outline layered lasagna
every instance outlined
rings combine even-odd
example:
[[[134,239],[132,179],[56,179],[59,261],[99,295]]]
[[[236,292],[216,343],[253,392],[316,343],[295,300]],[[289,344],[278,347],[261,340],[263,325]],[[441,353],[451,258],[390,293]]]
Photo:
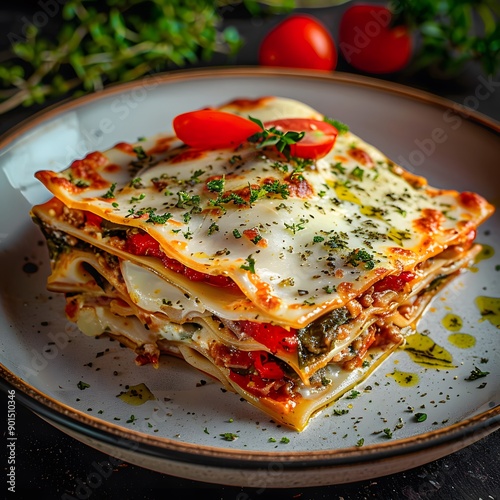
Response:
[[[431,188],[423,178],[404,170],[341,124],[302,103],[286,98],[266,97],[255,99],[239,99],[212,109],[262,126],[262,133],[202,147],[172,132],[130,143],[123,142],[106,151],[90,153],[61,172],[42,170],[35,175],[55,197],[32,209],[32,216],[45,235],[52,260],[47,289],[66,295],[66,315],[88,336],[110,336],[136,352],[136,364],[158,366],[161,354],[179,356],[195,368],[211,376],[279,422],[301,432],[313,415],[364,379],[405,340],[436,291],[468,265],[480,249],[474,242],[477,227],[494,211],[491,205],[476,193]],[[277,146],[286,133],[268,124],[284,119],[329,123],[337,131],[329,150],[304,158],[298,149]],[[207,126],[207,137],[232,135],[225,129]],[[301,144],[303,133],[296,129],[287,145]]]

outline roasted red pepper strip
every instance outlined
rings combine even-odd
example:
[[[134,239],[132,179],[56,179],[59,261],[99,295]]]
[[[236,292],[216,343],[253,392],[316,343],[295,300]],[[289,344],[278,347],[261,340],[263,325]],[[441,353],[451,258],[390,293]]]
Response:
[[[282,327],[265,323],[260,323],[248,321],[240,321],[239,325],[242,331],[271,350],[274,353],[281,351],[293,353],[297,350],[298,342],[295,329],[286,330]]]
[[[389,275],[384,278],[380,281],[375,284],[374,287],[375,292],[381,292],[391,290],[398,292],[402,291],[406,283],[410,282],[415,278],[415,274],[408,271],[404,271],[398,275]]]

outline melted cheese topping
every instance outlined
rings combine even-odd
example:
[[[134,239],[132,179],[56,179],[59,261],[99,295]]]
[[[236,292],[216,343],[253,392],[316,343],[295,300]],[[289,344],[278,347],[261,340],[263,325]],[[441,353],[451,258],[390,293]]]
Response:
[[[256,307],[279,324],[299,328],[328,311],[343,305],[386,275],[408,269],[464,239],[470,231],[491,213],[492,207],[477,194],[471,199],[452,190],[439,190],[426,186],[423,180],[403,171],[376,149],[351,133],[338,135],[335,146],[328,155],[305,168],[244,144],[235,150],[199,151],[180,146],[172,136],[162,136],[132,145],[120,144],[105,153],[94,153],[60,173],[41,171],[36,175],[68,207],[87,210],[122,226],[141,228],[157,240],[166,254],[190,268],[208,274],[230,276]],[[264,103],[235,107],[239,113],[266,119],[277,114],[281,116],[279,99],[268,98]],[[286,99],[284,109],[295,116],[317,116],[316,111]]]

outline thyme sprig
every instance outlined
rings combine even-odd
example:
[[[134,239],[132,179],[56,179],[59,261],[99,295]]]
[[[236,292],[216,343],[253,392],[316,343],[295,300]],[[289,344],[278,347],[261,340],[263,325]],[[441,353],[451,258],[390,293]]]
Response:
[[[433,0],[391,0],[390,5],[394,13],[393,24],[407,26],[411,32],[418,36],[419,44],[412,69],[438,68],[441,72],[452,76],[458,73],[468,61],[477,61],[487,74],[494,75],[500,70],[500,5],[497,0],[444,0],[437,2]]]
[[[84,93],[102,89],[107,83],[131,81],[152,73],[211,59],[215,53],[235,54],[242,45],[242,40],[234,26],[222,27],[222,5],[227,11],[231,2],[220,0],[214,2],[209,0],[108,0],[101,2],[89,0],[67,0],[54,15],[54,19],[61,18],[57,34],[29,23],[23,31],[7,33],[10,48],[0,63],[0,114],[22,105],[27,106],[70,93]]]
[[[304,136],[306,132],[287,131],[285,132],[280,130],[273,126],[267,129],[264,125],[262,121],[256,118],[249,116],[249,119],[258,125],[263,130],[254,134],[248,138],[248,141],[256,145],[257,149],[261,149],[270,146],[275,146],[280,153],[284,154],[287,159],[291,159],[290,146],[300,141]]]

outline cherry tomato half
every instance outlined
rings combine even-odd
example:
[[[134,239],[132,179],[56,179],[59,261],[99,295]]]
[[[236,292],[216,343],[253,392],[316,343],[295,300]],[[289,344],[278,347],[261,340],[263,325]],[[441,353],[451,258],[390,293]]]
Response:
[[[264,38],[259,49],[258,61],[262,65],[271,66],[301,68],[330,71],[335,69],[337,62],[337,50],[331,35],[322,23],[314,17],[301,14],[295,14],[288,17],[269,32]]]
[[[294,118],[288,119],[280,119],[264,123],[267,130],[273,127],[284,132],[290,131],[299,132],[305,132],[304,137],[296,143],[290,145],[290,156],[308,159],[318,159],[324,157],[332,149],[339,131],[333,126],[326,122],[312,119]]]
[[[370,73],[379,74],[396,72],[404,68],[410,60],[412,51],[412,41],[407,29],[403,26],[391,27],[392,14],[390,10],[385,7],[371,4],[360,4],[349,7],[342,16],[339,29],[339,48],[347,62],[357,69]]]
[[[248,119],[229,113],[216,110],[198,110],[180,115],[175,118],[173,125],[178,138],[190,146],[202,149],[211,149],[235,147],[262,130],[259,125]],[[330,151],[334,144],[338,133],[337,129],[328,123],[317,120],[302,118],[277,119],[263,124],[267,130],[274,127],[283,132],[291,131],[298,132],[305,132],[304,136],[299,142],[290,145],[290,155],[306,159],[317,159],[323,157]]]
[[[174,130],[178,138],[186,144],[192,147],[203,149],[211,149],[236,147],[244,141],[250,136],[260,131],[260,127],[255,123],[243,117],[230,113],[209,109],[204,109],[185,113],[177,116],[173,121]]]

